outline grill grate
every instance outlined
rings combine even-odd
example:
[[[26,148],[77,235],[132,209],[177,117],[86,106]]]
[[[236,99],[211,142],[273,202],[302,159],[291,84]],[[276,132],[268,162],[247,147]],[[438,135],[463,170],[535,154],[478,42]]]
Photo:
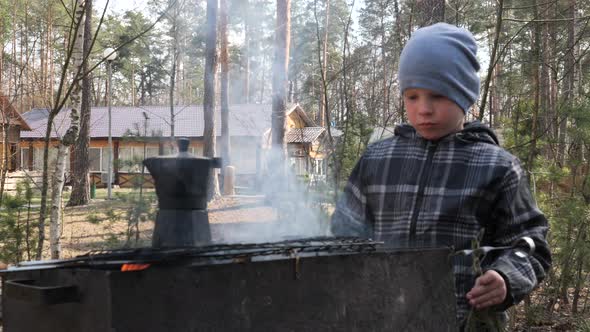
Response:
[[[193,259],[243,259],[259,256],[268,256],[272,255],[291,256],[305,253],[309,254],[320,253],[330,254],[335,253],[349,253],[374,252],[381,243],[370,240],[355,238],[344,238],[322,237],[321,238],[301,239],[273,242],[250,244],[224,244],[199,247],[165,248],[161,249],[151,248],[143,248],[127,250],[94,251],[79,257],[82,259],[86,258],[91,261],[130,259],[142,261],[164,261],[188,258]]]
[[[158,248],[146,248],[124,249],[92,251],[72,259],[53,261],[22,262],[18,267],[37,268],[78,267],[82,266],[97,267],[105,267],[129,263],[180,263],[189,261],[190,265],[194,265],[214,263],[223,263],[227,261],[241,262],[269,257],[278,259],[291,257],[321,255],[365,253],[377,251],[382,242],[378,242],[368,239],[349,237],[317,237],[315,238],[297,239],[278,242],[274,242],[247,244],[221,244],[198,247]]]

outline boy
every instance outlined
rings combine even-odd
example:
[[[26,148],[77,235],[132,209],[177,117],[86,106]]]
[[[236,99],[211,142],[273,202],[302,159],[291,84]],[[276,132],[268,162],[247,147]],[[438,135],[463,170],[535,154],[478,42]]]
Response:
[[[348,235],[369,237],[393,247],[453,247],[457,250],[470,249],[472,240],[484,229],[481,245],[505,246],[526,235],[535,240],[536,252],[529,257],[510,249],[487,257],[482,264],[483,274],[477,279],[472,270],[471,257],[453,256],[457,303],[457,318],[460,326],[472,307],[478,310],[490,307],[503,317],[503,310],[523,299],[544,277],[551,263],[550,252],[546,241],[547,221],[531,196],[525,174],[517,158],[498,146],[497,138],[490,129],[477,122],[464,123],[465,116],[478,97],[479,91],[478,62],[476,58],[477,44],[469,31],[444,23],[439,23],[417,30],[412,36],[402,52],[399,63],[398,79],[409,123],[395,128],[395,136],[370,145],[355,167],[332,219],[332,231],[334,235]]]

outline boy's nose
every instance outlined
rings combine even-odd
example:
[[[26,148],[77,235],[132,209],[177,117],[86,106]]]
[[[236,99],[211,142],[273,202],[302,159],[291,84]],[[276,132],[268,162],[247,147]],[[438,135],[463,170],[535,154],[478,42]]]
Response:
[[[418,110],[420,115],[427,115],[432,114],[433,110],[433,105],[430,101],[426,100],[423,100],[423,101],[419,103],[419,108]]]

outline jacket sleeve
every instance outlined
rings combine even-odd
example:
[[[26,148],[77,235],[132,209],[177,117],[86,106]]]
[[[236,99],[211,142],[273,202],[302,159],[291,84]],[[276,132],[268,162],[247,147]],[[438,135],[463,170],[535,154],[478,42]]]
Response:
[[[516,157],[512,162],[501,183],[500,190],[492,214],[493,231],[489,238],[494,246],[503,246],[510,245],[515,241],[525,236],[531,237],[535,243],[535,251],[530,257],[518,250],[507,250],[492,259],[488,266],[484,266],[484,270],[494,270],[500,273],[507,283],[508,294],[506,300],[501,306],[501,310],[519,302],[537,286],[544,278],[551,264],[551,256],[546,237],[548,226],[547,220],[543,214],[538,208],[530,191],[527,179],[521,166]]]
[[[332,217],[331,226],[331,231],[334,236],[351,236],[368,238],[372,237],[372,218],[367,208],[367,198],[365,192],[365,184],[363,180],[363,168],[364,160],[362,156],[354,168],[351,174],[340,199],[337,204],[335,211]]]

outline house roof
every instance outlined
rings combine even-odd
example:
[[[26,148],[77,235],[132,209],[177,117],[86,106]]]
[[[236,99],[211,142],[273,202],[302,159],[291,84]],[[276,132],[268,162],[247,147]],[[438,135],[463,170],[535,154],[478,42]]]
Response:
[[[127,107],[113,106],[111,114],[112,120],[112,137],[121,137],[138,132],[143,134],[145,121],[143,113],[145,112],[149,118],[147,125],[148,136],[160,136],[165,137],[170,136],[170,106],[149,106]],[[229,119],[230,136],[244,136],[261,137],[271,126],[271,120],[272,104],[238,104],[229,106],[230,110]],[[175,137],[202,137],[204,127],[202,106],[191,105],[189,106],[175,106]],[[48,117],[48,109],[34,109],[22,115],[33,131],[20,133],[22,138],[44,138]],[[108,138],[108,107],[93,107],[91,112],[90,129],[90,138]],[[70,125],[69,110],[64,110],[59,113],[54,121],[54,129],[52,133],[52,138],[61,137]],[[309,120],[298,104],[289,105],[288,113],[297,112],[303,118]],[[221,125],[219,108],[217,108],[215,127],[216,135],[221,135]],[[314,125],[310,120],[309,124]]]
[[[10,117],[9,121],[13,124],[15,123],[10,120],[16,120],[16,124],[20,125],[22,130],[26,130],[27,131],[31,130],[27,122],[16,110],[9,101],[8,97],[4,96],[0,96],[0,110],[2,110],[3,114],[8,114]],[[0,123],[4,124],[6,122],[3,116],[0,119]]]
[[[302,128],[293,128],[287,131],[285,137],[285,141],[288,143],[311,143],[318,139],[326,130],[322,127],[306,127]]]

